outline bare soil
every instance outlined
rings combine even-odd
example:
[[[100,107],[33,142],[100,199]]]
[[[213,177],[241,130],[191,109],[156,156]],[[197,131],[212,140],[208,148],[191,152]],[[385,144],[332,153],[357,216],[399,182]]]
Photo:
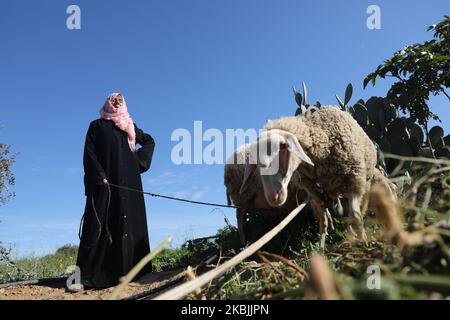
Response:
[[[37,284],[31,285],[22,285],[12,286],[0,289],[0,300],[105,300],[112,292],[114,288],[110,288],[98,290],[93,289],[89,290],[82,290],[78,292],[70,292],[66,290],[65,282],[48,285]],[[120,298],[124,298],[157,288],[167,283],[184,277],[184,268],[171,271],[159,272],[152,273],[141,278],[136,282],[128,284],[123,291]]]

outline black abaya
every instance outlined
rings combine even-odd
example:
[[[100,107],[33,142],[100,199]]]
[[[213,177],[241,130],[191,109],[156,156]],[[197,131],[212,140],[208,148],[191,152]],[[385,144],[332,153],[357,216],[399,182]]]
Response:
[[[117,284],[119,278],[125,274],[145,256],[150,250],[147,226],[145,205],[143,195],[139,193],[110,187],[110,194],[107,187],[99,184],[104,177],[111,183],[135,189],[142,190],[142,186],[140,174],[148,170],[150,166],[154,149],[155,143],[152,137],[144,132],[135,125],[136,142],[142,146],[133,153],[129,147],[127,133],[121,130],[110,120],[99,119],[91,122],[86,137],[83,162],[85,173],[84,179],[86,200],[86,205],[78,255],[77,264],[80,268],[83,282],[88,283],[94,287],[108,287]],[[140,274],[151,272],[151,263]]]

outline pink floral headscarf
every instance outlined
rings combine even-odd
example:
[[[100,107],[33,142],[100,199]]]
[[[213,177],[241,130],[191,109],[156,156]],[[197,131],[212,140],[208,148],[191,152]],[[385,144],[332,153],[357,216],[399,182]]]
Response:
[[[123,101],[123,105],[116,109],[112,103],[112,102],[120,93],[111,93],[108,97],[104,105],[100,110],[100,115],[102,119],[108,120],[112,120],[118,128],[127,133],[128,137],[128,142],[130,149],[134,152],[136,148],[136,137],[134,125],[133,121],[128,112],[126,103],[125,99],[122,94]]]

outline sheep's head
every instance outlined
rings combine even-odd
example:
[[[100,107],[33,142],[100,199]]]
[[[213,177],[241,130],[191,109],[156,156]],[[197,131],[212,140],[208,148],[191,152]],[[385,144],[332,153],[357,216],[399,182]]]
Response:
[[[269,204],[274,207],[281,206],[286,202],[288,195],[288,186],[293,174],[300,164],[304,162],[312,166],[314,165],[310,158],[306,154],[297,139],[295,135],[283,130],[274,129],[263,132],[257,140],[249,145],[249,157],[248,161],[245,165],[245,170],[244,177],[241,189],[241,193],[245,191],[250,177],[259,169],[265,197]]]

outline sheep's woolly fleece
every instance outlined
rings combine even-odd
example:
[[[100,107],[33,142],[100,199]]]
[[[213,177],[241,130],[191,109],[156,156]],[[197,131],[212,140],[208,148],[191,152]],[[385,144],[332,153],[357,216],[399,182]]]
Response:
[[[377,159],[376,150],[370,139],[350,114],[332,106],[324,106],[318,111],[295,117],[284,117],[269,122],[265,125],[264,130],[280,129],[294,134],[298,139],[302,147],[315,165],[314,170],[315,181],[319,184],[322,190],[332,197],[354,195],[362,195],[367,192],[368,182],[372,179]],[[301,167],[306,165],[302,163]]]

